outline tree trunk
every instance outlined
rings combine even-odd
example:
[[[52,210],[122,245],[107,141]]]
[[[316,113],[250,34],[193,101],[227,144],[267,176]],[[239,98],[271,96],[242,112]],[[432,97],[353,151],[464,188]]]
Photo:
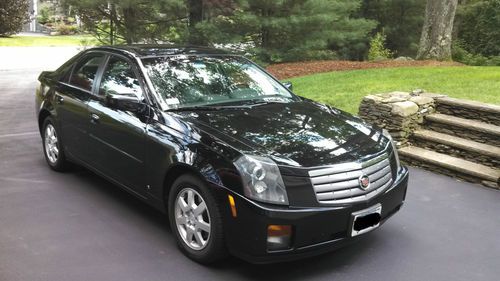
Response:
[[[458,0],[427,0],[425,18],[420,41],[417,59],[451,60],[451,51],[452,33],[455,14],[457,6]]]
[[[126,7],[124,8],[123,9],[123,23],[125,30],[124,35],[127,46],[137,42],[137,37],[138,35],[136,29],[137,31],[137,12],[135,7]]]
[[[115,21],[116,13],[115,4],[113,3],[108,3],[108,7],[110,11],[110,15],[109,19],[110,23],[110,30],[109,35],[110,45],[114,45],[115,43]]]
[[[262,23],[261,22],[260,34],[261,38],[260,47],[263,50],[267,50],[261,54],[264,61],[270,61],[271,57],[267,51],[270,49],[271,45],[270,39],[271,35],[271,31],[267,23],[266,24]],[[264,22],[268,22],[270,15],[271,17],[271,12],[269,8],[263,8],[261,11],[261,16],[264,20]]]
[[[188,3],[189,15],[189,19],[188,26],[189,32],[188,43],[195,45],[203,45],[206,43],[202,36],[196,28],[196,25],[201,22],[202,22],[203,18],[203,5],[202,0],[189,0]]]

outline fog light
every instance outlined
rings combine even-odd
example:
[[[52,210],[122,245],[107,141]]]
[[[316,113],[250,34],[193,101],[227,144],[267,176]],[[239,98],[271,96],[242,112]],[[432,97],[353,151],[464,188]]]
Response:
[[[292,227],[289,225],[269,225],[267,231],[267,245],[268,251],[286,250],[291,248]]]

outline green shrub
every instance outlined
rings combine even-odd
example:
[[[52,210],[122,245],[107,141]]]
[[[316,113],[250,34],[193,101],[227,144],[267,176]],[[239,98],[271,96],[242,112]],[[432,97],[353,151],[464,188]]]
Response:
[[[473,54],[467,51],[463,46],[463,41],[458,41],[453,43],[452,50],[452,54],[453,60],[463,63],[467,65],[480,66],[500,66],[500,56],[493,56],[487,57],[480,54]]]
[[[40,9],[39,7],[39,12],[37,18],[38,22],[43,25],[44,25],[50,22],[53,22],[54,15],[52,5],[48,3],[42,3]]]
[[[78,27],[73,25],[69,25],[62,23],[60,24],[58,24],[55,29],[59,34],[60,35],[70,35],[74,34],[78,32]]]
[[[370,47],[368,55],[368,60],[371,61],[386,60],[391,58],[393,54],[391,50],[387,49],[385,46],[386,40],[386,36],[383,32],[379,32],[374,36],[370,42]]]

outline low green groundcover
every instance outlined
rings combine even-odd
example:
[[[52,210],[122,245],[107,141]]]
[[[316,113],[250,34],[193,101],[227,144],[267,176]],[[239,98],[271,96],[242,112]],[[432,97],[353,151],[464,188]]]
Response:
[[[59,36],[20,36],[4,37],[0,37],[0,46],[70,46],[91,45],[96,43],[92,37],[88,35],[63,35]]]
[[[423,89],[429,92],[440,93],[458,98],[467,99],[496,104],[500,104],[500,67],[482,67],[459,66],[455,67],[411,67],[342,71],[317,74],[289,79],[293,84],[295,93],[311,99],[329,104],[357,115],[359,105],[363,97],[369,94],[396,91],[410,91],[416,89]]]

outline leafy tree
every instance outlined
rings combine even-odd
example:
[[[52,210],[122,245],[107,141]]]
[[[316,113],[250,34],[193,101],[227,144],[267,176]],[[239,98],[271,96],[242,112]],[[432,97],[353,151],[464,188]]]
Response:
[[[182,29],[187,17],[183,0],[110,0],[106,1],[100,0],[64,0],[64,3],[72,7],[74,12],[81,18],[86,30],[92,34],[101,42],[105,44],[114,44],[124,42],[128,44],[143,42],[156,42],[168,40],[175,40]]]
[[[221,15],[205,23],[202,27],[212,43],[228,43],[243,42],[252,47],[252,51],[258,60],[265,62],[275,62],[314,59],[323,59],[336,57],[336,52],[350,43],[366,36],[374,26],[374,22],[361,19],[356,19],[350,16],[359,8],[360,1],[340,0],[278,0],[274,1],[260,0],[238,1],[238,6],[233,11],[231,15]]]
[[[22,25],[28,22],[30,18],[29,4],[28,0],[2,0],[0,3],[0,36],[9,36],[16,33],[20,32],[22,29]]]
[[[234,0],[186,0],[188,15],[188,26],[186,42],[196,45],[206,45],[209,43],[209,39],[205,33],[207,31],[204,27],[210,22],[220,16],[228,16],[233,14],[239,3]]]
[[[379,32],[383,30],[387,37],[386,45],[390,49],[394,51],[397,56],[415,56],[417,52],[420,32],[424,20],[426,0],[363,0],[359,15],[363,18],[375,20],[378,24],[376,31]]]
[[[464,48],[467,52],[488,57],[493,56],[500,56],[500,0],[470,0],[460,5],[457,11],[457,17],[455,22],[457,26],[457,36],[460,42],[460,47]]]
[[[360,7],[360,0],[278,0],[274,1],[260,0],[110,0],[63,0],[81,19],[86,29],[97,37],[101,42],[109,44],[124,42],[128,44],[139,42],[182,42],[200,45],[213,45],[240,48],[251,53],[261,61],[270,62],[341,57],[346,58],[364,58],[368,39],[367,35],[376,24],[372,21],[356,18],[352,16]],[[357,52],[352,50],[364,50],[362,55]]]
[[[45,24],[53,20],[54,14],[52,6],[52,4],[48,3],[41,3],[39,10],[37,19],[40,24]]]

